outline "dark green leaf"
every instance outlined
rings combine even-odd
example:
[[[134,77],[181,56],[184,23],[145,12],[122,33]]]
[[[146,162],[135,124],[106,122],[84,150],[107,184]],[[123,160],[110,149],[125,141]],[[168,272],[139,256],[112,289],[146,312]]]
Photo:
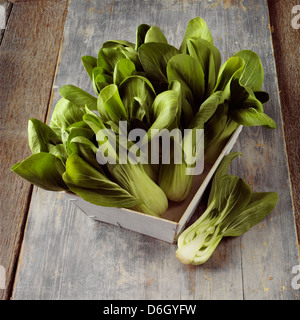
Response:
[[[155,129],[167,129],[172,123],[176,117],[178,110],[179,100],[178,93],[173,90],[167,90],[157,95],[153,103],[153,109],[154,119],[153,123],[150,128],[150,130]]]
[[[60,159],[65,164],[66,161],[68,156],[67,150],[65,145],[63,144],[56,144],[49,152],[49,153],[54,155]]]
[[[92,74],[92,78],[93,88],[94,92],[98,95],[101,90],[106,86],[113,83],[113,79],[112,75],[106,73],[105,69],[104,69],[101,67],[97,67],[93,69]]]
[[[221,63],[221,56],[219,50],[209,42],[203,39],[199,38],[188,38],[187,41],[188,54],[197,59],[200,63],[204,72],[205,78],[206,89],[205,90],[205,96],[208,97],[213,90],[217,81],[218,74]]]
[[[98,205],[108,207],[121,207],[130,208],[139,204],[138,200],[117,184],[113,182],[85,161],[75,154],[72,154],[68,159],[66,165],[66,171],[63,175],[63,179],[68,186],[70,190],[88,202]]]
[[[138,119],[142,121],[145,114],[149,123],[150,121],[150,115],[151,109],[155,96],[155,92],[153,86],[147,78],[139,76],[132,76],[128,77],[120,84],[119,89],[120,96],[128,115],[129,119],[134,118]]]
[[[167,44],[168,43],[166,38],[161,30],[156,26],[152,26],[147,32],[144,41],[144,43],[150,42],[165,43]]]
[[[229,91],[227,94],[229,97],[230,93],[230,84],[232,79],[235,78],[239,78],[243,70],[245,65],[245,61],[241,58],[237,56],[229,58],[222,66],[221,66],[218,77],[217,83],[215,89],[215,91],[223,91],[227,87]]]
[[[56,134],[49,126],[42,122],[36,119],[30,119],[28,122],[28,138],[29,146],[31,150],[32,154],[43,152],[47,152],[51,149],[51,145],[55,145],[61,143],[61,140]]]
[[[86,106],[91,110],[97,110],[97,98],[93,96],[81,89],[73,85],[65,85],[59,89],[59,92],[63,97],[71,102],[76,105],[83,108]]]
[[[229,166],[233,160],[235,158],[238,156],[242,156],[242,153],[236,152],[231,152],[223,158],[216,171],[213,179],[208,201],[208,206],[210,205],[214,197],[218,192],[218,189],[221,188],[221,180],[223,176],[227,175],[229,167]]]
[[[86,55],[87,56],[83,56],[81,59],[85,69],[89,76],[92,81],[92,72],[95,67],[97,67],[97,58],[96,58],[92,56]]]
[[[37,186],[47,190],[56,191],[68,190],[68,188],[62,179],[62,175],[65,170],[65,168],[62,162],[59,158],[52,154],[41,152],[32,155],[26,159],[21,162],[14,165],[11,169],[14,172],[31,183]]]
[[[263,192],[259,193],[253,193],[250,201],[246,208],[236,216],[234,220],[231,221],[224,231],[224,236],[239,236],[257,224],[265,218],[276,206],[278,201],[278,194],[275,192]]]
[[[190,129],[196,129],[196,128],[200,129],[204,129],[204,125],[212,116],[215,112],[222,98],[222,92],[218,91],[214,93],[202,103],[198,111],[193,118],[189,126]]]
[[[192,37],[204,39],[205,40],[212,44],[213,44],[213,39],[210,31],[206,23],[202,18],[198,17],[195,18],[190,20],[188,23],[184,37],[182,43],[180,47],[180,51],[183,53],[186,53],[187,47],[187,39]]]
[[[194,110],[198,110],[203,99],[205,91],[205,82],[204,73],[201,65],[198,60],[186,54],[179,54],[170,59],[167,66],[167,73],[168,81],[171,82],[175,80],[179,81],[182,87],[183,91],[183,95],[192,105]],[[190,93],[192,93],[192,97],[193,101],[191,101]]]
[[[111,84],[102,89],[99,95],[97,104],[99,113],[101,118],[105,121],[109,121],[110,120],[116,123],[123,120],[128,120],[127,113],[120,97],[118,88],[115,84]]]
[[[136,72],[135,65],[131,60],[127,59],[120,59],[117,63],[114,70],[113,77],[113,83],[119,86],[122,81],[128,77],[132,75]]]
[[[245,62],[245,65],[242,73],[239,79],[240,79],[241,84],[250,88],[254,91],[258,91],[261,90],[264,78],[264,74],[263,67],[261,61],[259,57],[255,52],[248,50],[242,50],[240,51],[233,56],[242,58]]]
[[[98,67],[102,67],[107,73],[112,75],[114,70],[115,66],[119,60],[127,57],[120,51],[122,50],[118,50],[118,47],[104,47],[106,48],[101,48],[98,54],[97,65]]]
[[[242,109],[236,109],[231,112],[231,116],[234,121],[244,126],[263,126],[267,128],[275,129],[276,128],[276,124],[273,119],[272,119],[267,115],[263,112],[260,112],[254,108],[250,107]]]
[[[151,82],[162,83],[167,83],[168,81],[166,68],[168,63],[171,58],[180,52],[174,47],[170,45],[163,43],[146,43],[140,46],[138,51],[141,63],[144,69],[147,76]]]
[[[147,31],[150,29],[150,26],[146,24],[143,24],[139,25],[136,31],[136,44],[135,49],[138,50],[139,48],[144,42]]]
[[[50,123],[50,127],[57,135],[61,137],[63,130],[70,126],[71,125],[78,122],[82,120],[82,117],[84,113],[85,112],[78,107],[78,106],[63,98],[61,98],[57,103],[52,114]]]

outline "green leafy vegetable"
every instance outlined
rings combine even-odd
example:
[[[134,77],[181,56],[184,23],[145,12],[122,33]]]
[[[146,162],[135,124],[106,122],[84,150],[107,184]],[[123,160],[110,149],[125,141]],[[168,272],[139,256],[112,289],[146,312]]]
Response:
[[[276,128],[276,124],[264,110],[264,104],[269,101],[269,94],[262,89],[264,77],[263,67],[258,54],[249,50],[240,50],[221,65],[221,54],[213,44],[212,35],[205,21],[200,16],[188,21],[186,30],[179,48],[172,46],[158,26],[140,24],[136,31],[136,44],[125,40],[110,40],[103,43],[96,56],[85,55],[80,59],[89,77],[94,95],[68,83],[59,90],[62,97],[55,106],[49,126],[36,119],[30,119],[28,126],[28,142],[33,155],[12,167],[13,171],[34,184],[49,190],[65,190],[75,193],[87,201],[98,205],[125,207],[156,216],[162,216],[168,207],[168,200],[179,202],[187,198],[192,187],[197,161],[205,153],[205,164],[214,162],[238,126],[262,126],[266,128]],[[252,194],[245,183],[237,177],[226,176],[223,169],[222,178],[213,184],[209,206],[213,206],[204,220],[215,227],[204,231],[203,243],[210,253],[224,235],[240,233],[245,228],[256,221],[255,208],[269,208],[273,196],[268,194]],[[170,146],[169,161],[165,162],[162,140],[169,139]],[[220,227],[210,221],[218,213],[220,217]],[[196,139],[199,129],[204,130],[204,136]],[[243,210],[239,206],[242,198],[247,205]],[[134,139],[140,128],[145,134]],[[152,143],[157,145],[156,150],[151,150]],[[155,163],[146,163],[153,157]],[[237,212],[236,220],[230,218]],[[198,147],[204,142],[204,150]],[[223,198],[232,199],[227,202]]]
[[[185,97],[192,107],[195,113],[199,109],[200,105],[203,100],[205,89],[205,79],[203,70],[201,65],[198,60],[186,54],[179,54],[170,59],[167,65],[167,75],[169,83],[176,80],[181,84],[184,97]]]
[[[165,36],[161,30],[156,26],[153,26],[149,28],[145,36],[144,43],[152,42],[161,43],[165,43],[167,44],[168,42]]]
[[[93,110],[97,110],[97,98],[93,96],[81,89],[73,85],[66,85],[62,87],[61,87],[59,91],[62,97],[63,97],[79,107],[83,107],[86,106],[90,109]]]
[[[127,59],[120,59],[117,63],[114,70],[113,77],[113,82],[117,85],[119,85],[123,80],[132,75],[136,72],[136,69],[134,64],[131,60]]]
[[[49,152],[50,149],[57,144],[61,143],[61,140],[51,128],[42,122],[38,120],[34,119],[30,119],[28,123],[28,134],[29,146],[33,154],[43,152]]]
[[[116,123],[123,120],[127,120],[127,114],[123,104],[121,100],[117,86],[113,84],[107,86],[100,92],[97,103],[97,107],[100,114],[100,117],[105,121],[111,120],[112,121]]]
[[[203,18],[197,17],[195,18],[190,20],[188,23],[187,27],[180,49],[181,52],[185,53],[187,46],[187,40],[190,38],[200,38],[205,40],[212,44],[213,44],[213,39],[210,31],[206,23]]]
[[[146,122],[147,126],[149,126],[150,122],[151,107],[155,98],[156,93],[150,81],[146,78],[141,76],[136,75],[134,76],[129,76],[123,80],[119,87],[119,93],[122,101],[127,111],[128,119],[137,119]]]
[[[97,59],[95,57],[86,55],[87,56],[83,56],[81,59],[85,69],[89,76],[92,81],[92,73],[94,68],[97,67]]]
[[[104,157],[107,152],[110,161],[107,161],[107,167],[114,180],[131,195],[140,201],[139,205],[135,206],[136,210],[155,216],[161,216],[166,210],[168,206],[168,200],[162,189],[149,177],[141,163],[132,163],[127,157],[127,149],[125,154],[127,160],[125,164],[120,164],[119,157],[119,146],[111,144],[114,139],[110,139],[111,132],[107,130],[104,124],[98,116],[90,114],[86,114],[83,118],[95,133],[98,143],[98,153],[99,157]]]
[[[61,98],[57,103],[52,114],[50,124],[50,128],[61,138],[67,128],[73,124],[78,122],[82,120],[82,115],[83,117],[84,112],[81,108],[67,100],[68,99]]]
[[[181,233],[178,239],[178,248],[176,252],[176,256],[182,263],[198,265],[204,263],[209,259],[223,237],[230,236],[239,236],[261,221],[275,208],[278,201],[278,196],[276,192],[253,193],[247,183],[242,179],[236,176],[231,175],[227,175],[228,167],[230,163],[239,153],[231,153],[225,156],[215,174],[209,196],[208,207],[198,220]]]
[[[62,178],[65,168],[62,162],[59,158],[52,154],[43,152],[41,152],[32,155],[23,161],[12,166],[11,170],[23,178],[41,188],[52,191],[57,191],[68,190],[68,188],[64,182]]]
[[[131,195],[117,184],[113,182],[75,154],[69,155],[66,165],[66,170],[63,175],[63,179],[71,191],[78,195],[87,201],[97,205],[109,207],[123,207],[130,208],[139,204],[139,200]]]
[[[168,44],[164,43],[154,43],[150,42],[144,44],[140,46],[138,51],[141,62],[147,76],[152,83],[158,88],[163,85],[168,83],[167,74],[166,68],[169,61],[172,57],[180,53],[176,48]]]

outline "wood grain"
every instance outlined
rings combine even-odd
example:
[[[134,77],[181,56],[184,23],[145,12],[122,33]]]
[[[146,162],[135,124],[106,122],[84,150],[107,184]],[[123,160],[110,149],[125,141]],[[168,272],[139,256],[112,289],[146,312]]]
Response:
[[[267,114],[274,118],[278,126],[278,130],[268,130],[261,128],[244,128],[235,149],[242,152],[244,156],[236,160],[232,166],[232,172],[245,178],[256,191],[277,191],[280,199],[278,206],[262,223],[254,227],[241,237],[224,239],[208,262],[202,266],[196,267],[183,265],[175,257],[176,246],[136,233],[110,225],[92,221],[71,203],[56,193],[46,192],[34,186],[25,237],[22,247],[14,289],[13,299],[212,299],[299,299],[299,293],[291,287],[292,267],[299,262],[286,156],[283,138],[280,102],[269,25],[267,5],[265,1],[163,1],[114,1],[79,0],[70,2],[69,13],[65,25],[61,64],[56,77],[52,108],[59,98],[58,88],[66,84],[73,84],[91,92],[91,85],[80,61],[81,55],[96,55],[103,41],[111,39],[124,39],[135,42],[135,29],[141,22],[160,26],[170,43],[178,47],[183,36],[188,20],[198,15],[206,20],[224,60],[240,49],[252,49],[260,55],[265,71],[265,89],[270,93],[271,101],[265,108]],[[197,215],[201,212],[200,206]]]
[[[26,220],[32,187],[29,183],[27,183],[9,170],[11,166],[29,156],[30,151],[27,145],[27,123],[29,118],[35,118],[44,121],[46,116],[61,42],[64,22],[64,14],[57,15],[56,10],[66,12],[67,1],[45,1],[41,2],[21,2],[13,4],[10,15],[0,48],[0,75],[1,89],[0,93],[1,109],[1,142],[0,146],[1,170],[0,174],[1,178],[0,245],[0,263],[6,270],[6,290],[0,290],[0,299],[6,299],[10,298],[16,264],[23,236],[24,224]]]
[[[274,47],[274,51],[279,85],[283,119],[286,148],[288,156],[288,162],[289,166],[296,223],[298,234],[298,239],[300,239],[300,167],[299,163],[300,145],[300,120],[300,94],[300,29],[294,29],[291,23],[292,19],[296,15],[292,13],[292,7],[298,4],[297,1],[282,1],[277,0],[273,1],[269,1],[270,25]],[[300,18],[297,22],[300,23]]]

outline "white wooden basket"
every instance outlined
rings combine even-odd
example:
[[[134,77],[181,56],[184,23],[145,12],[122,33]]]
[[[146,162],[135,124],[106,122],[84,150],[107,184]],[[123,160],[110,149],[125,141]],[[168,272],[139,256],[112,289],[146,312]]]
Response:
[[[194,182],[190,193],[187,199],[180,203],[170,203],[169,207],[162,217],[159,218],[138,212],[129,209],[112,207],[103,207],[92,204],[73,194],[62,192],[63,196],[80,208],[86,215],[95,220],[105,222],[111,224],[147,235],[170,243],[176,243],[178,236],[182,232],[195,211],[203,195],[205,190],[219,165],[224,156],[229,153],[232,149],[242,129],[240,125],[233,134],[212,167],[205,169],[203,173],[194,177]]]

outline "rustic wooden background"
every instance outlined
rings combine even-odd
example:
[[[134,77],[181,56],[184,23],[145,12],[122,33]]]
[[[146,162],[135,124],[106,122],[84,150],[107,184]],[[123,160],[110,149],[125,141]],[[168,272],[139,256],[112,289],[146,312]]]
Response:
[[[147,299],[188,298],[203,299],[224,298],[299,299],[299,292],[290,288],[291,268],[297,263],[296,240],[293,228],[297,227],[298,237],[300,229],[299,138],[300,130],[299,126],[300,106],[299,60],[300,29],[296,30],[291,27],[293,0],[268,1],[242,1],[238,0],[206,1],[145,1],[141,9],[138,1],[102,1],[100,6],[94,0],[70,1],[65,0],[37,1],[6,1],[7,26],[0,34],[0,66],[1,140],[0,149],[1,163],[0,264],[6,269],[6,290],[0,290],[0,299],[17,299],[114,298]],[[96,53],[103,40],[114,38],[123,31],[123,38],[131,38],[138,23],[150,20],[166,30],[169,41],[175,43],[177,35],[184,33],[185,21],[198,14],[206,19],[212,30],[216,44],[225,58],[238,49],[246,48],[263,53],[265,49],[269,54],[262,59],[267,72],[265,87],[271,90],[275,109],[267,111],[280,123],[277,133],[267,133],[260,129],[246,130],[236,147],[244,152],[244,158],[254,156],[263,169],[255,174],[257,163],[242,159],[231,168],[240,173],[257,189],[273,190],[278,187],[282,199],[275,214],[254,230],[237,239],[226,239],[209,262],[200,268],[181,265],[175,258],[175,246],[124,230],[91,221],[69,203],[61,200],[57,194],[46,192],[30,185],[10,172],[11,165],[28,156],[27,139],[27,122],[30,117],[46,121],[57,96],[57,87],[66,83],[76,84],[84,88],[85,80],[81,78],[80,55]],[[277,79],[271,78],[275,71],[271,42],[273,42],[280,97],[280,101],[276,102],[278,92]],[[178,28],[168,29],[170,18],[175,24],[179,19],[184,22],[178,24]],[[257,146],[251,147],[249,138],[257,140]],[[286,164],[285,146],[288,158],[289,177]],[[144,12],[136,18],[132,18],[136,12]],[[76,16],[76,9],[80,9],[81,17]],[[246,27],[256,33],[244,32]],[[69,72],[74,64],[74,76]],[[293,209],[289,196],[292,191]],[[281,129],[281,113],[284,125]],[[265,41],[260,44],[257,39]]]

